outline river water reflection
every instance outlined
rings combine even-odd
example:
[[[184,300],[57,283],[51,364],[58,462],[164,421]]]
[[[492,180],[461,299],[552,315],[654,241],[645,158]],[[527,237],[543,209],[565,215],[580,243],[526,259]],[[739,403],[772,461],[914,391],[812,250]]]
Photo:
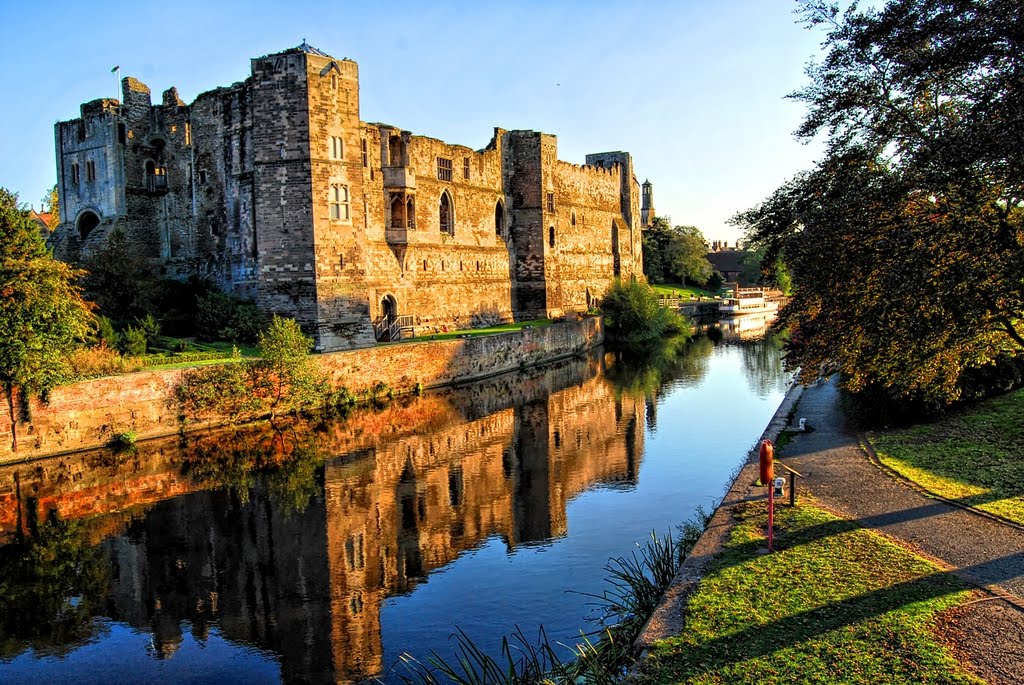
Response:
[[[589,597],[603,588],[606,560],[629,552],[654,529],[663,532],[713,504],[777,407],[788,383],[775,343],[730,340],[728,333],[668,347],[644,363],[603,353],[544,370],[409,399],[327,423],[214,433],[142,444],[134,456],[101,451],[0,468],[0,577],[0,682],[350,682],[390,671],[404,651],[424,660],[433,652],[449,655],[456,625],[482,646],[498,650],[501,635],[520,627],[529,636],[542,624],[553,641],[570,642],[588,626]]]

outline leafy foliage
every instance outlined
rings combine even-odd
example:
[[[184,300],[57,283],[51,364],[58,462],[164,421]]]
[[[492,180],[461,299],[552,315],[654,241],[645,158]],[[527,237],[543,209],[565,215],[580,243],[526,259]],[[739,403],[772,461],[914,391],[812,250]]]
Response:
[[[293,319],[274,316],[267,329],[259,334],[257,342],[262,357],[254,363],[256,372],[255,395],[267,402],[272,416],[281,411],[292,411],[311,407],[323,402],[327,392],[325,378],[309,357],[314,341],[303,333],[297,322]]]
[[[826,131],[829,149],[815,169],[796,176],[760,205],[734,218],[765,251],[767,263],[781,258],[790,269],[796,295],[780,319],[793,330],[789,360],[807,382],[822,372],[840,372],[848,389],[941,406],[983,389],[967,382],[981,369],[1019,357],[1024,350],[1021,323],[1024,312],[1024,115],[1024,5],[1004,0],[891,0],[881,9],[839,11],[834,4],[809,0],[802,3],[805,21],[828,29],[825,61],[808,69],[811,85],[793,96],[809,104],[809,113],[797,134],[805,138]]]
[[[156,311],[160,287],[160,282],[148,260],[135,243],[129,240],[125,233],[119,229],[113,231],[105,242],[83,260],[82,265],[86,272],[81,281],[86,297],[98,306],[100,313],[112,320],[117,329]]]
[[[707,283],[714,270],[706,257],[708,249],[707,243],[699,228],[692,226],[681,226],[671,227],[665,217],[656,217],[651,227],[645,229],[643,236],[643,254],[644,272],[650,282],[657,283],[666,283],[678,281],[688,281],[699,286]]]
[[[41,205],[42,211],[51,215],[50,220],[50,226],[55,227],[60,224],[61,220],[59,197],[58,188],[56,184],[46,191],[42,199]]]
[[[196,317],[196,331],[201,338],[208,340],[223,340],[253,343],[268,323],[267,317],[254,302],[237,298],[220,292],[210,292],[198,298]]]
[[[226,416],[236,421],[268,415],[272,418],[285,413],[302,411],[321,406],[326,402],[329,395],[324,377],[309,356],[313,343],[294,320],[275,316],[266,331],[259,335],[260,359],[238,360],[227,364],[186,370],[176,391],[183,418],[200,418],[211,415]]]
[[[684,318],[674,311],[661,307],[658,302],[658,296],[648,284],[638,281],[626,281],[616,280],[606,293],[601,303],[601,309],[610,339],[632,346],[643,345],[672,334],[689,332],[689,326]]]
[[[0,382],[7,400],[12,432],[12,449],[16,449],[14,396],[19,393],[23,401],[30,395],[45,395],[51,388],[69,379],[68,356],[89,333],[92,323],[91,305],[83,300],[80,289],[72,283],[81,273],[52,257],[35,226],[19,206],[16,195],[0,188]]]

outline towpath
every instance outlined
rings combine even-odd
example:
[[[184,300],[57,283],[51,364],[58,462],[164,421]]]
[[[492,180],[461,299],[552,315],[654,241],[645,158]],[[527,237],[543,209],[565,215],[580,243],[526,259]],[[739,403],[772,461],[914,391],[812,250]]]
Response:
[[[947,627],[966,660],[992,684],[1024,683],[1024,527],[1005,524],[945,501],[930,498],[875,465],[860,444],[858,434],[845,419],[839,402],[840,394],[834,380],[806,388],[799,402],[797,416],[806,418],[813,431],[797,435],[782,453],[782,461],[807,477],[804,484],[820,503],[862,525],[910,546],[935,559],[964,580],[989,592],[985,600],[965,605],[950,616]]]

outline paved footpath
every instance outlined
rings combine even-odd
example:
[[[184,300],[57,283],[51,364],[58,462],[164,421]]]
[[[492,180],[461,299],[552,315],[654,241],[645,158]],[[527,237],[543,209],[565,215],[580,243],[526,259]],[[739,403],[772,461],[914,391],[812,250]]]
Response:
[[[856,432],[847,425],[840,406],[838,389],[834,380],[805,388],[795,416],[805,418],[814,431],[798,435],[781,453],[782,461],[807,477],[803,483],[821,504],[891,538],[902,541],[945,564],[952,572],[997,597],[969,604],[951,615],[948,627],[966,659],[982,677],[994,684],[1024,683],[1024,529],[1001,523],[918,492],[872,463],[860,443]]]

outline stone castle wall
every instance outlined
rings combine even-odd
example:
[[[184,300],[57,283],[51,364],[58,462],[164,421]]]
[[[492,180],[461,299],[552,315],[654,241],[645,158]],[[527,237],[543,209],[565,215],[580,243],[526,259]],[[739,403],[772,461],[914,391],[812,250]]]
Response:
[[[510,371],[581,353],[603,341],[603,326],[597,317],[514,333],[457,340],[408,343],[313,356],[327,374],[333,387],[345,387],[356,393],[368,392],[379,381],[399,392],[409,392],[417,386],[434,387]],[[140,439],[173,434],[180,428],[174,392],[184,370],[144,371],[140,373],[91,380],[53,389],[48,403],[31,401],[31,420],[17,422],[18,450],[12,451],[9,421],[0,421],[0,464],[101,446],[119,432],[133,430]]]

